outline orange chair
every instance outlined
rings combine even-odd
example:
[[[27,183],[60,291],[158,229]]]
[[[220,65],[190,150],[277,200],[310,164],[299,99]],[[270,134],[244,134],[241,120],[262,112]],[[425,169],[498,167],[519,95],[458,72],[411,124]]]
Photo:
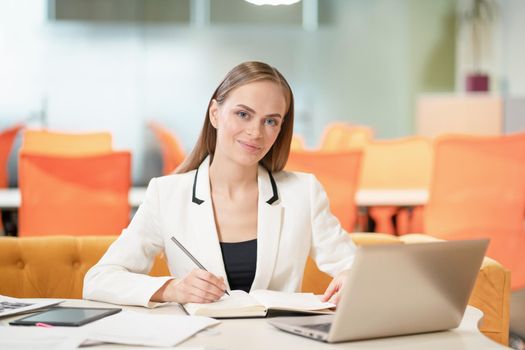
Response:
[[[128,201],[128,194],[131,183],[131,154],[127,152],[114,152],[96,155],[68,157],[64,156],[40,155],[21,152],[19,163],[19,180],[21,195],[21,205],[19,213],[19,236],[68,235],[113,235],[120,234],[121,230],[126,227],[129,221],[130,207]]]
[[[21,125],[16,125],[0,132],[0,188],[6,188],[8,185],[8,162],[10,154],[12,149],[13,143],[17,135],[19,130],[24,126]],[[0,231],[4,230],[2,221],[1,210],[0,213]]]
[[[154,133],[160,144],[161,148],[163,163],[163,175],[167,175],[173,173],[179,165],[183,162],[185,158],[185,154],[181,144],[178,139],[174,134],[164,127],[154,122],[150,122],[149,126]]]
[[[472,136],[446,136],[437,139],[435,145],[435,162],[429,200],[425,210],[425,221],[426,233],[436,237],[447,239],[490,238],[490,242],[487,255],[497,260],[511,271],[511,286],[514,290],[525,287],[525,236],[524,225],[525,199],[525,133],[492,137]]]
[[[355,126],[345,123],[337,122],[339,123],[332,123],[326,127],[321,138],[320,150],[327,151],[333,151],[362,150],[365,145],[373,139],[373,130],[370,128],[362,126]]]
[[[355,194],[357,186],[360,167],[361,156],[361,152],[356,151],[336,152],[302,151],[291,152],[285,169],[289,171],[297,171],[313,173],[322,184],[327,194],[330,204],[331,211],[339,220],[343,228],[349,232],[352,232],[355,224],[357,213],[357,209],[355,201]]]
[[[8,162],[13,143],[18,133],[23,127],[22,125],[16,125],[12,127],[4,130],[0,132],[0,188],[4,188],[8,186],[8,169],[7,171]]]
[[[432,146],[430,140],[422,137],[413,136],[391,140],[372,141],[365,146],[363,163],[359,187],[361,189],[372,189],[376,190],[385,189],[425,189],[429,188],[432,164]],[[398,212],[399,208],[391,206],[369,208],[369,214],[376,223],[376,232],[395,234],[396,229],[392,223],[392,217]],[[401,231],[410,231],[406,227],[409,223],[405,219],[405,224]]]
[[[298,134],[293,134],[291,142],[290,149],[292,151],[301,151],[306,149],[304,138],[300,135]]]
[[[101,154],[112,151],[112,138],[111,133],[107,132],[75,133],[58,132],[54,131],[37,129],[29,129],[24,132],[23,141],[21,151],[42,154],[68,156]]]
[[[355,194],[357,187],[360,164],[362,153],[357,151],[335,152],[305,151],[295,151],[290,153],[285,170],[306,172],[314,174],[323,186],[330,202],[330,208],[332,212],[339,220],[343,228],[349,233],[353,231],[357,216],[357,209],[355,201]],[[303,282],[303,290],[311,291],[310,286],[317,288],[312,290],[319,291],[320,287],[332,280],[329,276],[319,270],[315,262],[309,256],[305,269],[305,279]]]

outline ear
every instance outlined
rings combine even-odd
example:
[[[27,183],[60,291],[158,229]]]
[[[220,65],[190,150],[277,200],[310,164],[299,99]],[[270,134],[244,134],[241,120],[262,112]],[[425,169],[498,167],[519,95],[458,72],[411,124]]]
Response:
[[[209,116],[210,122],[215,129],[217,129],[218,125],[218,119],[219,107],[217,101],[214,99],[212,99],[209,109]]]

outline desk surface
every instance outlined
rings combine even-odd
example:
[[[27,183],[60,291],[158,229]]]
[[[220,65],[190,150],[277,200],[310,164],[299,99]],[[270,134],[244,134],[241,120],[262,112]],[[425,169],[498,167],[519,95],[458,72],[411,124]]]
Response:
[[[424,189],[414,189],[392,190],[386,189],[380,190],[362,189],[357,191],[356,196],[356,202],[359,207],[378,206],[413,206],[426,204],[428,197],[428,191]],[[0,209],[17,209],[20,205],[20,191],[16,188],[10,188],[8,189],[0,189]],[[146,187],[132,187],[129,193],[129,202],[131,207],[138,207],[142,202],[145,196]]]
[[[326,344],[280,331],[268,324],[266,319],[244,319],[222,320],[220,324],[193,337],[184,342],[179,346],[186,347],[202,347],[218,349],[248,349],[252,350],[263,349],[350,349],[401,349],[405,350],[416,349],[436,350],[451,349],[509,349],[494,342],[478,331],[477,324],[482,316],[482,312],[469,306],[459,327],[455,329],[448,331],[406,336],[333,344]],[[174,304],[151,310],[139,307],[123,307],[139,312],[159,314],[184,314],[178,305]],[[61,305],[74,306],[108,307],[109,304],[80,300],[69,300]],[[130,347],[106,344],[93,349],[135,349],[139,347]],[[10,320],[20,317],[20,316],[0,320],[0,325],[7,325]]]

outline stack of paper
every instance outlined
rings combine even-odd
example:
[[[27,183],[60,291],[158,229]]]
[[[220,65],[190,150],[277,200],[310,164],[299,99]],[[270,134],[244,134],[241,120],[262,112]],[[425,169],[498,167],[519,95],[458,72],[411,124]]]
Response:
[[[85,326],[88,340],[131,345],[161,346],[168,347],[176,345],[200,331],[221,322],[207,317],[193,317],[173,315],[159,315],[142,313],[125,310],[117,314],[108,317]]]
[[[205,317],[190,317],[186,316],[150,314],[124,310],[119,313],[80,327],[58,327],[44,328],[34,327],[0,326],[0,349],[13,349],[51,350],[74,349],[81,345],[85,345],[101,343],[109,343],[161,347],[172,347],[206,328],[220,323],[219,321]]]

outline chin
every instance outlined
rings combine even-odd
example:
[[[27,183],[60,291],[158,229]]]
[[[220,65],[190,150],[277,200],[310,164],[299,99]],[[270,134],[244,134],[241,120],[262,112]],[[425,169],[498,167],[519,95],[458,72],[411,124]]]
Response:
[[[251,154],[237,155],[234,159],[238,164],[243,166],[250,167],[257,165],[263,158],[265,154],[266,153],[260,153],[258,154]]]

